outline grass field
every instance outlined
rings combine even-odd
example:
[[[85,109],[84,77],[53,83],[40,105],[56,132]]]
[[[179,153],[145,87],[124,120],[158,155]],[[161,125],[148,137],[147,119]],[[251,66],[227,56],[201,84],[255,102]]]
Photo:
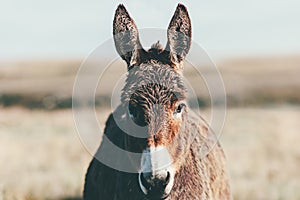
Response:
[[[84,181],[84,175],[92,156],[82,145],[76,132],[71,109],[71,95],[76,73],[80,65],[80,61],[19,61],[17,62],[0,62],[0,200],[33,200],[44,199],[55,200],[80,199]],[[300,106],[300,61],[299,56],[287,56],[283,57],[255,58],[245,58],[230,60],[217,64],[224,80],[229,106],[221,140],[227,156],[227,163],[231,178],[231,184],[235,199],[240,200],[281,200],[285,199],[294,200],[300,199],[300,149],[298,143],[300,139],[299,132]],[[121,74],[125,72],[125,64],[118,61],[109,68],[96,93],[100,99],[109,99],[110,92]],[[208,106],[209,94],[204,81],[188,65],[184,73],[192,85],[196,86],[195,93],[204,100],[203,115],[208,117],[211,113]],[[106,107],[100,107],[97,114],[102,128],[110,109]],[[204,67],[202,73],[210,76],[211,71],[210,67]],[[110,84],[103,85],[108,80]]]
[[[285,103],[300,104],[300,93],[295,91],[300,91],[300,56],[294,56],[290,56],[259,58],[246,58],[232,59],[217,63],[217,66],[224,80],[229,106],[261,105],[268,103]],[[47,61],[43,60],[41,61],[0,62],[0,102],[3,106],[18,105],[34,108],[45,108],[49,109],[58,108],[67,108],[71,106],[71,97],[76,74],[81,64],[80,60],[67,60]],[[121,75],[126,72],[126,67],[124,62],[118,60],[110,64],[101,78],[96,93],[99,101],[99,105],[110,105],[109,99],[113,90]],[[184,74],[187,79],[204,105],[210,105],[210,96],[205,81],[195,69],[192,65],[186,64]],[[216,78],[211,65],[198,64],[197,66],[201,67],[201,75],[207,79],[213,80]],[[84,65],[89,67],[90,71],[87,76],[94,75],[98,68],[105,67],[102,60],[89,65]]]
[[[81,197],[85,171],[92,157],[82,146],[75,130],[71,110],[54,111],[50,112],[38,110],[33,111],[20,108],[1,109],[0,122],[0,144],[1,148],[0,155],[0,185],[2,198],[7,200],[16,199],[64,199]],[[299,170],[300,162],[300,150],[298,144],[299,137],[298,124],[300,117],[300,107],[284,107],[268,108],[232,108],[228,110],[226,121],[221,140],[227,156],[227,163],[231,178],[231,183],[235,199],[277,200],[282,199],[296,200],[300,198],[300,174]],[[102,114],[99,122],[103,124],[108,113],[107,109],[101,109]],[[204,114],[208,112],[204,110]]]

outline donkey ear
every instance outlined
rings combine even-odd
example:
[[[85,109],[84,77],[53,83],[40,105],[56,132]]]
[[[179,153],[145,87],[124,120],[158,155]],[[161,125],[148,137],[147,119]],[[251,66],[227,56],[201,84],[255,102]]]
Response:
[[[113,31],[115,46],[118,53],[127,63],[128,67],[138,64],[140,55],[140,51],[142,48],[139,39],[138,30],[134,22],[131,18],[124,5],[120,4],[116,10],[113,23]]]
[[[190,48],[191,42],[191,23],[187,10],[185,6],[179,3],[169,25],[167,33],[167,37],[168,41],[167,43],[166,50],[170,52],[170,54],[171,62],[176,66],[180,68],[180,64],[184,59]]]

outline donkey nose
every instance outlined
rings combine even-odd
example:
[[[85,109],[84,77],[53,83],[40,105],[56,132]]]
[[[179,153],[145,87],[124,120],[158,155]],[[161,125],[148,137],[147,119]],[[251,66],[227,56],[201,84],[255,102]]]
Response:
[[[165,170],[161,170],[163,171],[155,172],[155,174],[154,174],[150,172],[146,172],[140,173],[140,179],[142,184],[147,191],[148,193],[155,192],[163,192],[170,181],[170,172],[169,172]]]

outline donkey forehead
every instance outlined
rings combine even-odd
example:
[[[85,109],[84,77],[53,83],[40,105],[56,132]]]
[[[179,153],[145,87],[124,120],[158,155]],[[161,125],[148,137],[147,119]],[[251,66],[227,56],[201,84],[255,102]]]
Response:
[[[168,65],[162,63],[155,60],[149,60],[148,62],[142,63],[138,66],[135,66],[129,71],[128,76],[128,80],[126,81],[129,81],[134,84],[134,83],[140,86],[143,85],[147,85],[153,83],[160,85],[169,86],[175,86],[183,81],[181,75]]]
[[[137,102],[147,100],[147,102],[153,104],[166,102],[164,104],[179,100],[185,98],[185,91],[186,91],[181,75],[167,65],[164,65],[160,63],[153,62],[151,63],[142,63],[141,65],[137,66],[130,70],[127,79],[127,84],[123,91],[127,94],[128,98]]]

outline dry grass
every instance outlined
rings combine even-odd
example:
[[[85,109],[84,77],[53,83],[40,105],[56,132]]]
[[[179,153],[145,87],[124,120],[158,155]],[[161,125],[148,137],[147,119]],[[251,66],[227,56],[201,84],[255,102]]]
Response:
[[[281,103],[285,102],[292,103],[300,103],[300,93],[295,91],[300,91],[300,80],[298,76],[300,73],[300,56],[283,56],[281,57],[253,58],[244,58],[228,60],[217,64],[224,80],[229,105],[233,106],[238,105],[245,105],[249,104],[253,105],[269,103]],[[75,78],[77,71],[80,67],[81,61],[34,61],[12,62],[0,62],[0,105],[4,101],[10,101],[20,105],[43,107],[43,103],[54,98],[62,99],[63,107],[70,107],[72,91]],[[126,72],[126,67],[124,62],[117,60],[110,65],[101,78],[99,86],[96,91],[96,95],[106,99],[110,97],[113,90],[121,75]],[[187,63],[184,72],[185,76],[193,87],[197,95],[203,100],[207,106],[210,102],[210,96],[205,81],[195,69]],[[201,75],[214,81],[215,75],[212,70],[212,66],[204,66],[200,65],[202,70]],[[91,74],[94,74],[97,69],[105,67],[102,60],[86,65],[91,67]]]
[[[71,110],[49,112],[38,110],[34,111],[18,108],[1,109],[0,122],[0,182],[1,194],[4,200],[19,199],[62,199],[81,196],[84,179],[84,174],[91,158],[80,143],[75,130]],[[228,160],[228,166],[231,176],[231,183],[235,198],[241,200],[248,199],[267,200],[275,200],[284,199],[295,200],[300,198],[300,174],[299,170],[300,162],[300,150],[298,146],[299,137],[298,121],[300,117],[300,107],[276,107],[267,109],[259,108],[233,108],[228,110],[226,122],[221,140],[226,152]],[[101,124],[103,124],[108,113],[108,109],[101,109],[99,115]]]
[[[300,93],[295,91],[300,91],[300,81],[299,77],[300,71],[300,56],[273,56],[271,57],[258,57],[229,60],[226,62],[220,63],[219,67],[225,82],[226,92],[229,97],[229,100],[233,100],[238,103],[244,105],[248,103],[256,104],[275,103],[300,103]]]
[[[289,199],[300,199],[300,173],[299,169],[300,163],[300,151],[298,143],[299,137],[298,121],[300,118],[300,107],[274,107],[276,108],[258,109],[260,108],[234,109],[228,110],[228,116],[221,141],[227,154],[229,167],[232,181],[231,181],[235,199],[243,200],[250,199],[272,200]]]
[[[0,154],[0,183],[1,193],[5,199],[57,199],[63,197],[72,197],[80,195],[82,191],[82,185],[85,171],[91,157],[84,149],[81,145],[75,130],[71,111],[67,110],[52,112],[26,110],[18,108],[12,108],[10,109],[1,109],[0,122],[0,145],[1,149]]]
[[[46,104],[45,108],[51,108],[53,97],[67,99],[62,102],[64,108],[70,106],[72,89],[76,73],[80,65],[80,61],[26,61],[22,62],[0,62],[0,105],[4,100],[23,107],[0,107],[0,200],[70,199],[81,197],[85,171],[92,157],[82,146],[76,133],[71,109],[50,111],[25,109],[24,106],[34,106]],[[228,166],[231,176],[231,183],[235,199],[242,200],[251,199],[265,200],[300,199],[300,150],[298,146],[299,137],[300,101],[300,82],[300,56],[288,56],[286,57],[254,58],[235,59],[218,64],[223,77],[230,105],[245,105],[249,107],[232,107],[228,109],[227,119],[221,141],[225,149],[228,159]],[[110,93],[121,75],[125,72],[125,64],[117,60],[105,74],[105,78],[101,82],[96,94],[104,97],[110,97]],[[204,82],[188,64],[184,73],[194,88],[197,95],[204,99],[209,99],[209,94]],[[100,109],[97,115],[102,126],[110,110]],[[210,67],[204,67],[202,73],[211,78],[211,71]],[[277,103],[276,107],[269,107],[273,103]],[[209,115],[209,111],[205,109],[204,114]]]

